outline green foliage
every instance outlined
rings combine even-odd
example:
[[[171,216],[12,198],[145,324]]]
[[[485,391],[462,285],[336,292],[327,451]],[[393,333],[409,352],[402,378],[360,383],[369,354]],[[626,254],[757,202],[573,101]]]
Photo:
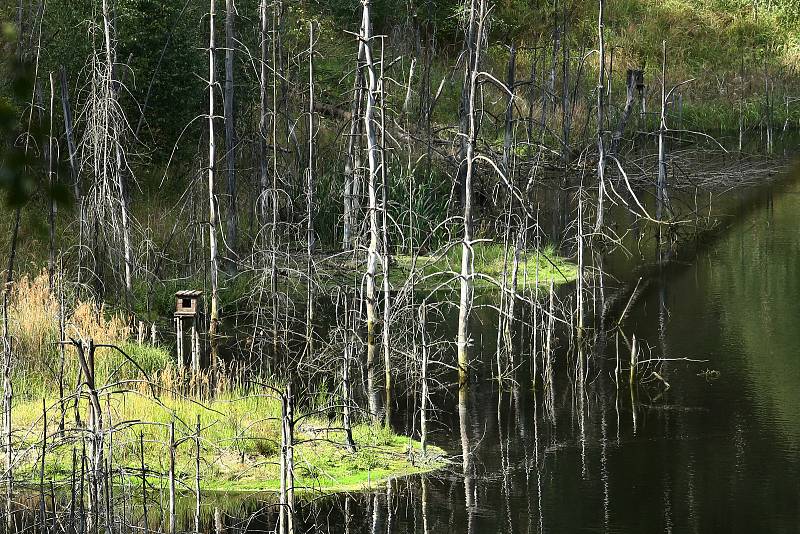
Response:
[[[42,118],[39,113],[34,113],[27,104],[33,96],[35,65],[17,47],[18,35],[16,29],[10,24],[0,25],[0,70],[7,84],[0,93],[0,189],[5,195],[7,204],[13,207],[21,206],[30,200],[42,188],[51,196],[64,204],[69,200],[64,188],[48,184],[41,179],[44,174],[43,148],[47,143]],[[22,111],[28,110],[27,117]]]
[[[420,171],[413,177],[413,183],[406,176],[392,176],[389,180],[389,213],[391,221],[396,222],[391,227],[390,240],[398,251],[406,252],[412,244],[418,249],[421,247],[427,250],[435,249],[441,246],[446,237],[444,229],[436,227],[447,217],[448,204],[450,199],[452,179],[444,174],[438,167],[432,167],[430,177]]]

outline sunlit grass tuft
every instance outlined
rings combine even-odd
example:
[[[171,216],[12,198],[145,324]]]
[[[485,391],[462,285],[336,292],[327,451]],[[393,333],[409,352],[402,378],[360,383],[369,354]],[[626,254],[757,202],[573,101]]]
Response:
[[[556,253],[553,246],[548,245],[539,250],[520,251],[517,269],[517,282],[518,288],[549,285],[551,281],[556,285],[575,281],[577,274],[577,267]],[[488,289],[500,287],[505,273],[507,284],[510,284],[513,271],[514,249],[510,247],[506,249],[502,244],[488,243],[478,243],[473,246],[474,258],[475,286]],[[454,280],[460,275],[462,250],[460,246],[455,246],[438,256],[421,256],[417,258],[416,268],[420,271],[418,288],[433,288]],[[398,256],[397,266],[391,274],[393,282],[397,283],[406,279],[413,264],[409,256]]]

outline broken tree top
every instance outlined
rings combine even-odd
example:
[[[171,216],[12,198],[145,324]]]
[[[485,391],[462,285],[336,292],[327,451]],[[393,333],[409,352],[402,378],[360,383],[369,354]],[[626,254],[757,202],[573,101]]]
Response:
[[[198,302],[202,294],[201,290],[184,290],[176,292],[176,309],[175,316],[195,316],[198,312]]]

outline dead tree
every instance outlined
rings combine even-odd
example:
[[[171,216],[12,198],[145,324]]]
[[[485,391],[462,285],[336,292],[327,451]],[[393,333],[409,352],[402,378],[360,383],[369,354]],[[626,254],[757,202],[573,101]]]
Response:
[[[470,331],[469,324],[473,301],[473,216],[472,212],[473,196],[473,183],[475,145],[477,134],[477,126],[475,105],[485,11],[485,0],[472,0],[470,10],[470,27],[468,31],[469,38],[475,40],[469,42],[468,49],[471,55],[468,61],[465,78],[469,81],[466,102],[467,129],[464,161],[460,162],[459,168],[464,167],[463,210],[463,234],[461,263],[458,331],[457,336],[459,389],[467,387],[468,380]],[[476,32],[472,34],[472,21],[476,21],[477,27]]]
[[[314,159],[315,155],[314,144],[315,139],[314,132],[314,68],[313,64],[314,44],[314,24],[309,22],[309,49],[308,72],[309,97],[308,108],[308,158],[306,192],[307,200],[306,243],[307,263],[306,267],[307,287],[306,328],[306,349],[309,357],[313,357],[313,340],[314,300],[315,296],[313,274],[313,256],[315,248],[314,209],[314,171]]]
[[[125,288],[129,294],[132,290],[132,252],[130,222],[130,204],[125,174],[126,164],[121,145],[123,122],[119,120],[114,120],[108,115],[106,126],[112,136],[111,140],[113,147],[116,166],[115,172],[120,201],[120,214],[123,245]],[[118,84],[115,78],[115,50],[112,44],[112,37],[113,29],[111,21],[112,20],[107,0],[103,0],[102,7],[105,49],[105,65],[104,82],[107,99],[106,106],[107,111],[117,107],[117,100]]]
[[[362,6],[361,40],[363,44],[367,80],[366,101],[364,115],[364,126],[367,145],[368,167],[367,187],[369,204],[368,209],[369,242],[367,254],[367,266],[365,276],[365,293],[364,297],[366,312],[367,342],[367,390],[370,414],[374,419],[378,417],[379,405],[377,389],[375,382],[375,364],[377,349],[375,332],[377,323],[376,279],[376,270],[379,259],[378,249],[377,192],[376,184],[379,172],[380,150],[377,140],[374,121],[375,99],[378,88],[372,53],[370,9],[370,0],[361,0]]]
[[[259,170],[260,190],[257,202],[258,221],[261,226],[267,223],[267,200],[269,188],[268,154],[267,150],[268,128],[267,119],[269,112],[267,97],[268,69],[268,56],[267,45],[268,33],[267,0],[261,0],[259,11],[259,34],[261,58],[259,80],[259,95],[260,99],[259,116]]]
[[[658,174],[656,196],[656,219],[661,222],[664,208],[667,201],[666,196],[666,175],[667,171],[666,162],[666,103],[667,98],[666,89],[666,41],[662,41],[662,49],[663,53],[662,64],[662,73],[661,104],[658,137]],[[662,233],[662,225],[659,224],[658,235],[659,259],[660,259],[663,238]]]
[[[270,289],[272,304],[272,337],[273,359],[278,360],[280,342],[278,325],[279,321],[278,266],[279,235],[278,231],[279,205],[278,128],[279,100],[278,102],[279,81],[284,75],[282,68],[283,63],[280,53],[280,34],[279,30],[282,24],[283,10],[283,3],[279,0],[273,4],[273,23],[271,36],[272,82],[272,149],[271,153],[272,173],[272,181],[270,194],[271,200],[270,257]]]
[[[429,390],[428,368],[429,364],[429,346],[427,336],[427,303],[423,302],[419,308],[419,323],[421,350],[420,382],[421,388],[420,397],[420,439],[421,451],[423,456],[427,456],[428,418]]]
[[[69,166],[73,183],[73,191],[75,204],[78,208],[80,216],[82,205],[82,189],[78,173],[77,154],[74,138],[72,110],[70,103],[66,69],[62,65],[59,69],[62,107],[64,121],[65,137],[67,147]],[[79,268],[83,265],[79,262]],[[79,231],[83,228],[81,224]]]
[[[54,146],[55,142],[53,124],[54,109],[55,87],[54,73],[50,71],[49,76],[50,93],[49,110],[49,133],[46,151],[48,184],[51,190],[54,188],[57,177],[57,161],[53,160],[57,158]],[[57,206],[52,195],[50,195],[48,201],[48,270],[48,280],[50,289],[53,290],[54,286],[56,255],[56,224]]]
[[[345,446],[349,452],[355,452],[356,448],[352,432],[352,408],[351,404],[352,400],[352,388],[350,375],[350,371],[354,348],[355,339],[354,325],[355,321],[354,314],[352,310],[353,306],[350,301],[351,297],[345,290],[344,299],[344,344],[342,368],[341,374],[342,380],[342,404],[343,426],[345,434]]]
[[[470,159],[467,155],[469,143],[474,142],[475,135],[470,133],[470,129],[476,125],[470,117],[472,105],[472,99],[474,99],[473,88],[472,72],[477,71],[478,54],[477,49],[480,45],[481,36],[478,30],[479,21],[477,20],[475,2],[480,0],[470,0],[469,15],[465,32],[465,39],[462,53],[466,58],[466,66],[462,86],[459,108],[459,129],[457,163],[457,172],[455,182],[455,188],[461,207],[465,209],[466,199],[467,163]]]
[[[237,209],[236,162],[237,147],[234,99],[234,56],[235,44],[234,25],[235,9],[232,0],[226,0],[225,37],[226,41],[225,58],[225,90],[224,103],[226,150],[228,209],[226,223],[226,239],[229,250],[235,256],[237,249],[237,228],[238,224]],[[233,258],[228,264],[232,267],[236,266]]]
[[[598,29],[599,51],[599,64],[598,81],[596,89],[597,107],[597,121],[596,138],[598,154],[597,171],[598,189],[595,233],[601,233],[604,222],[604,210],[605,184],[606,152],[604,135],[605,111],[604,107],[605,83],[605,56],[604,21],[604,0],[599,0]],[[581,336],[582,324],[578,329]],[[583,246],[581,241],[578,246]],[[582,310],[578,312],[582,315]]]
[[[354,76],[352,101],[350,115],[350,130],[347,143],[347,152],[344,173],[344,198],[342,249],[349,250],[353,247],[353,229],[358,212],[361,175],[360,147],[362,102],[364,90],[364,42],[359,38],[358,45],[358,52],[356,68]]]
[[[639,88],[643,87],[644,79],[644,71],[628,69],[626,75],[626,98],[624,108],[617,125],[612,135],[611,146],[609,152],[610,155],[615,155],[619,152],[619,147],[632,112],[636,99],[636,93]]]
[[[503,159],[503,168],[507,173],[510,164],[513,141],[514,127],[514,97],[516,73],[516,65],[517,51],[516,47],[513,43],[509,49],[509,56],[507,70],[507,79],[506,84],[509,91],[506,107],[504,136]]]
[[[294,402],[291,385],[287,385],[285,393],[281,395],[282,404],[281,425],[280,484],[279,507],[279,534],[294,534],[294,513],[295,509],[294,494]]]
[[[209,243],[211,290],[211,304],[209,328],[208,332],[211,348],[211,360],[212,372],[216,372],[218,364],[218,340],[219,306],[218,299],[219,285],[218,280],[217,213],[217,204],[214,190],[215,180],[216,152],[214,126],[216,78],[215,71],[215,6],[216,0],[210,0],[209,25],[209,49],[208,53],[209,69],[208,95],[209,99],[208,118],[208,184],[209,206]]]
[[[390,428],[392,415],[393,399],[393,382],[391,352],[391,339],[390,330],[392,307],[392,302],[390,282],[391,254],[389,239],[389,231],[388,198],[389,188],[387,180],[388,168],[386,145],[386,98],[384,66],[385,62],[385,48],[382,42],[380,63],[381,67],[380,82],[380,127],[381,131],[380,152],[381,156],[380,167],[382,197],[381,202],[381,211],[382,217],[381,226],[383,285],[382,349],[384,358],[384,386],[385,396],[384,400],[385,420],[385,425]]]

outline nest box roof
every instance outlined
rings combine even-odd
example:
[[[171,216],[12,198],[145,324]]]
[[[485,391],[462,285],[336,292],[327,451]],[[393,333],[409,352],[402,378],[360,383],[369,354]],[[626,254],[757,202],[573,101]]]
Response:
[[[197,298],[202,295],[202,291],[198,290],[182,290],[175,293],[176,297],[183,298]]]

